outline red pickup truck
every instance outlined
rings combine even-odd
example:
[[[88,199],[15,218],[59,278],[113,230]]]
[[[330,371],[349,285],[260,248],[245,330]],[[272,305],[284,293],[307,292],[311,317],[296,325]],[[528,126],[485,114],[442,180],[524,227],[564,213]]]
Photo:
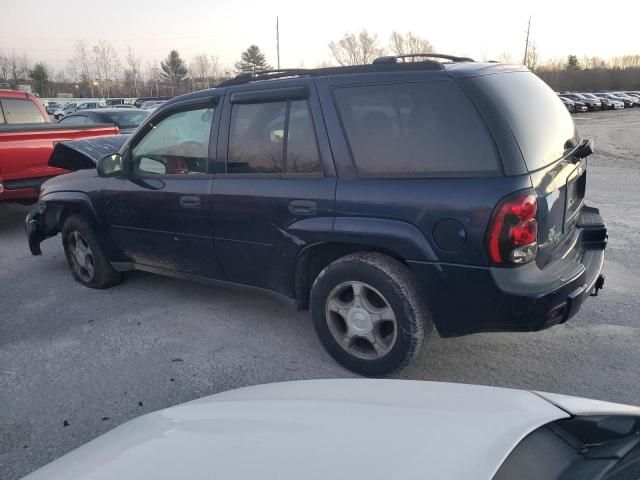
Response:
[[[63,169],[49,166],[48,161],[55,144],[64,141],[92,137],[118,134],[119,130],[115,125],[67,125],[51,123],[46,112],[38,100],[31,95],[21,92],[0,90],[0,201],[15,201],[28,203],[36,201],[41,184],[48,178],[68,171]]]

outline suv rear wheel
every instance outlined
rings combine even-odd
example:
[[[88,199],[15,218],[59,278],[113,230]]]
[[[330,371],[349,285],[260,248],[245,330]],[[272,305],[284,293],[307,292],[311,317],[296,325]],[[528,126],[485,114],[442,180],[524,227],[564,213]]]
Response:
[[[430,333],[431,323],[414,277],[406,267],[397,260],[379,253],[363,252],[348,255],[333,262],[320,272],[312,287],[310,305],[315,329],[324,347],[333,358],[346,368],[366,376],[381,376],[397,370],[407,365],[417,354],[424,340],[425,330]]]
[[[62,230],[62,241],[66,257],[75,280],[88,287],[102,289],[118,284],[122,278],[122,274],[112,268],[89,223],[80,215],[76,214],[69,217],[64,223]]]

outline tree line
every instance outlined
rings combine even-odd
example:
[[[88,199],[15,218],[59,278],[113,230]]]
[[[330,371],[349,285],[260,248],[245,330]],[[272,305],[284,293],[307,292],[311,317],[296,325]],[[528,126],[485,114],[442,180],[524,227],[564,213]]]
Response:
[[[123,58],[108,41],[100,41],[92,45],[82,39],[75,43],[73,53],[65,68],[55,69],[41,60],[33,62],[26,54],[0,51],[0,83],[8,83],[13,89],[22,84],[29,84],[41,97],[55,97],[62,92],[77,97],[126,97],[175,95],[211,87],[237,73],[272,69],[258,45],[252,45],[242,52],[239,60],[230,67],[222,65],[216,56],[203,53],[186,60],[175,50],[171,50],[163,61],[142,63],[141,57],[129,46]],[[608,58],[568,56],[564,59],[552,59],[542,62],[536,43],[532,41],[527,48],[526,58],[520,62],[507,53],[500,54],[495,60],[505,63],[523,63],[556,91],[640,90],[640,55],[628,55]],[[327,45],[331,60],[318,63],[318,67],[336,65],[354,65],[371,63],[375,58],[385,55],[409,55],[413,53],[434,53],[434,47],[427,39],[410,32],[393,32],[384,45],[377,36],[363,29],[360,33],[347,33]],[[483,54],[481,61],[494,61]]]
[[[92,46],[82,39],[75,43],[73,54],[64,68],[56,69],[42,61],[33,61],[25,54],[0,51],[0,83],[6,83],[15,90],[20,85],[28,85],[42,97],[57,97],[60,93],[69,94],[75,97],[86,97],[97,98],[177,95],[197,90],[209,88],[236,73],[249,70],[263,70],[269,68],[265,55],[254,44],[241,54],[240,61],[235,63],[235,71],[225,68],[215,55],[199,54],[187,61],[174,49],[161,62],[147,62],[144,66],[141,57],[129,46],[124,57],[119,56],[114,47],[108,41],[100,41]]]

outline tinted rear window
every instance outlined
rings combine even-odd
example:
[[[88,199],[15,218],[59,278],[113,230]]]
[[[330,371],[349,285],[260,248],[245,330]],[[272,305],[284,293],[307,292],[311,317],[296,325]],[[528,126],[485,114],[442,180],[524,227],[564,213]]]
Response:
[[[38,107],[31,100],[13,99],[2,99],[0,101],[6,122],[6,123],[11,124],[36,123],[44,123],[46,121]]]
[[[570,139],[577,143],[577,133],[572,118],[563,103],[551,89],[535,75],[529,72],[509,72],[475,77],[471,80],[494,102],[510,126],[522,153],[529,171],[537,170],[565,156],[567,143]]]
[[[349,142],[357,169],[360,174],[374,176],[454,176],[495,175],[499,169],[493,142],[485,126],[473,106],[456,85],[448,81],[438,82],[410,83],[341,87],[334,90],[337,105]]]

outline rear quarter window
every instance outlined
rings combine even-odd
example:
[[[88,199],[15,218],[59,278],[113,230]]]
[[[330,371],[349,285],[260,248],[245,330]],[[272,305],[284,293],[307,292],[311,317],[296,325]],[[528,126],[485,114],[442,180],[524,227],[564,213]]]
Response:
[[[519,146],[529,171],[535,171],[565,156],[567,149],[578,143],[578,135],[572,118],[564,105],[551,88],[534,74],[527,71],[509,72],[474,77],[464,80],[475,83],[484,94],[494,103],[509,125]]]
[[[334,96],[358,172],[365,176],[428,177],[495,175],[499,173],[499,165],[493,141],[473,105],[456,85],[449,81],[348,86],[334,89]]]

